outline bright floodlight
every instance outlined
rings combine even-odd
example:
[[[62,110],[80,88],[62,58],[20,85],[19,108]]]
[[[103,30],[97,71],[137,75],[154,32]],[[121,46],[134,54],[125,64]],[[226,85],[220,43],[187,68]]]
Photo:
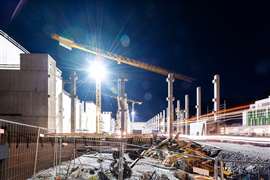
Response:
[[[101,81],[105,79],[107,74],[107,71],[104,64],[103,65],[102,60],[97,60],[93,61],[90,65],[89,71],[91,78],[92,78],[98,81]]]

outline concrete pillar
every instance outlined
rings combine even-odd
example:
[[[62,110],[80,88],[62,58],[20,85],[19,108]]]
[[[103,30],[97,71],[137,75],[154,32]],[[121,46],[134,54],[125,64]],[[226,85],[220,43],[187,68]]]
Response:
[[[168,108],[166,108],[166,121],[165,125],[166,129],[165,130],[165,134],[169,135],[168,134],[168,124],[169,120],[168,122],[168,117],[169,111],[168,113]]]
[[[71,77],[70,75],[71,87],[72,85],[71,90],[71,132],[75,132],[76,128],[76,99],[75,101],[76,96],[76,92],[77,88],[76,83],[78,79],[78,77],[76,73],[77,72],[72,72]]]
[[[213,100],[214,104],[214,112],[215,112],[219,111],[220,105],[220,77],[217,73],[214,77],[214,78],[212,82],[214,85],[214,96]]]
[[[168,105],[167,124],[167,133],[168,137],[170,137],[171,138],[173,134],[173,130],[174,114],[174,110],[173,103],[174,99],[173,94],[173,88],[174,76],[171,72],[170,74],[169,72],[167,80],[168,84],[168,98],[167,96]]]
[[[96,80],[96,132],[97,134],[101,133],[101,126],[100,128],[101,122],[101,112],[102,114],[101,109],[101,81],[97,80]]]
[[[131,127],[131,131],[133,134],[133,125],[135,121],[135,106],[134,108],[135,104],[136,103],[132,102],[131,116],[131,122],[132,120]]]
[[[196,92],[196,112],[197,120],[198,122],[200,115],[201,117],[201,87],[197,87]]]
[[[163,121],[162,119],[163,125],[163,133],[166,133],[166,112],[167,111],[163,110],[163,116],[162,114]]]
[[[127,110],[127,96],[125,92],[125,82],[128,80],[124,78],[122,78],[118,80],[118,94],[119,100],[120,122],[120,128],[121,136],[127,134],[127,115],[128,117]]]
[[[160,128],[160,121],[159,112],[156,117],[157,117],[157,132],[159,132]]]
[[[188,124],[187,120],[189,119],[189,95],[185,95],[185,134],[188,135]]]
[[[159,130],[161,134],[163,130],[162,127],[163,127],[162,124],[162,112],[160,112],[159,115]]]
[[[155,116],[155,128],[156,132],[158,128],[158,119],[156,114]]]
[[[177,106],[175,112],[176,110],[176,114],[177,120],[176,121],[177,133],[180,132],[180,100],[177,100]]]

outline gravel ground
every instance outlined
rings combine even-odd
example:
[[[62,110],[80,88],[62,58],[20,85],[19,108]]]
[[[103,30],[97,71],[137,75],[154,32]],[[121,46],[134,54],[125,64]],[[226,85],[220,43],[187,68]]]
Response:
[[[165,174],[170,180],[176,180],[178,179],[174,177],[174,170],[169,170],[165,167],[158,161],[154,159],[150,158],[146,158],[142,159],[135,165],[133,169],[132,176],[129,180],[139,180],[142,175],[146,172],[154,172],[154,171],[160,176],[161,174]],[[74,167],[79,166],[82,168],[87,169],[92,168],[90,169],[99,168],[101,164],[97,162],[98,156],[102,157],[104,160],[102,163],[102,167],[104,170],[108,170],[112,161],[113,161],[113,158],[111,154],[102,153],[98,155],[84,155],[79,157],[75,159],[75,165],[73,160],[70,167],[70,168]],[[53,177],[55,173],[53,172],[55,172],[53,168],[49,168],[49,169],[42,171],[36,174],[48,178],[43,178],[46,179],[51,179],[48,177]],[[66,171],[69,165],[69,162],[63,162],[62,165],[57,167],[60,174],[66,174]],[[125,157],[128,162],[132,162],[132,161],[126,154]],[[89,179],[90,178],[86,176],[82,178],[78,178],[81,180],[85,179]],[[116,179],[111,177],[110,177],[110,179]],[[74,179],[76,178],[72,178],[70,179]]]
[[[270,160],[270,147],[261,147],[250,145],[243,144],[243,145],[231,143],[210,142],[205,143],[203,142],[199,142],[199,143],[204,145],[215,146],[225,150],[235,152],[239,152],[245,155],[250,157],[251,158],[256,158],[258,157],[264,160]]]

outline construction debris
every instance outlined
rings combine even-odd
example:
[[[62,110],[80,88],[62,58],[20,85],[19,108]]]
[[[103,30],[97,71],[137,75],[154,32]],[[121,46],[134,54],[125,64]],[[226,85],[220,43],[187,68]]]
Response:
[[[270,167],[270,159],[266,160],[263,160],[259,158],[255,160],[242,154],[241,152],[236,153],[236,152],[225,151],[221,149],[214,147],[200,144],[193,141],[184,140],[180,140],[176,138],[169,139],[168,138],[146,151],[145,156],[153,158],[159,160],[164,166],[169,167],[174,167],[178,169],[175,173],[175,177],[182,179],[211,179],[211,177],[224,177],[233,179],[236,177],[243,177],[245,176],[252,177],[259,174],[263,177],[269,177]]]
[[[240,152],[232,152],[208,145],[202,145],[196,142],[177,138],[170,138],[162,140],[158,139],[149,149],[145,150],[146,148],[126,150],[126,153],[120,159],[120,152],[115,150],[111,150],[110,153],[99,152],[93,153],[93,149],[89,150],[89,147],[80,149],[81,156],[69,162],[63,163],[60,168],[53,168],[56,169],[61,169],[56,173],[43,173],[43,177],[38,173],[38,179],[45,179],[49,177],[55,177],[55,179],[85,179],[98,180],[118,179],[120,174],[120,167],[123,167],[123,179],[138,180],[173,180],[177,179],[184,180],[203,180],[226,179],[252,178],[259,177],[263,179],[269,179],[270,171],[270,159],[263,159],[250,157]]]
[[[111,164],[110,167],[110,171],[115,178],[118,178],[119,174],[120,166],[120,162],[121,164],[119,157],[119,151],[115,151],[114,153],[113,151],[113,156],[114,160]],[[131,177],[132,173],[132,171],[127,162],[125,158],[124,157],[122,164],[123,162],[123,178],[126,179]]]

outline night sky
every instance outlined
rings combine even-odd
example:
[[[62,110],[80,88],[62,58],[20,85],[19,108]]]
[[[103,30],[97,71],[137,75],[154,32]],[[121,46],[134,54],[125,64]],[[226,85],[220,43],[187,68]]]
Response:
[[[181,100],[183,108],[184,94],[189,94],[191,98],[191,108],[194,113],[196,86],[202,86],[203,111],[212,110],[213,86],[211,82],[214,74],[218,73],[221,77],[221,99],[226,101],[227,107],[231,107],[254,102],[256,100],[268,97],[270,93],[270,18],[269,3],[254,1],[204,1],[174,1],[170,0],[166,1],[149,0],[145,1],[119,1],[115,0],[107,1],[81,0],[48,0],[44,1],[38,0],[1,0],[0,13],[0,28],[8,34],[28,50],[33,53],[49,53],[57,62],[58,66],[63,72],[63,76],[66,80],[73,69],[79,73],[79,85],[78,94],[81,99],[88,100],[95,100],[95,82],[88,78],[86,71],[87,64],[93,60],[93,56],[77,50],[70,51],[60,46],[50,38],[50,33],[56,33],[92,47],[96,47],[145,62],[163,67],[172,71],[184,74],[196,79],[195,83],[188,83],[181,81],[175,81],[175,98]],[[105,60],[106,65],[110,70],[109,76],[103,85],[103,92],[107,94],[116,94],[116,81],[118,77],[124,76],[129,79],[126,90],[129,98],[145,101],[143,105],[136,107],[137,115],[136,120],[145,121],[166,107],[167,85],[164,76]],[[116,112],[116,100],[103,96],[103,110]],[[65,90],[70,91],[68,84]]]

